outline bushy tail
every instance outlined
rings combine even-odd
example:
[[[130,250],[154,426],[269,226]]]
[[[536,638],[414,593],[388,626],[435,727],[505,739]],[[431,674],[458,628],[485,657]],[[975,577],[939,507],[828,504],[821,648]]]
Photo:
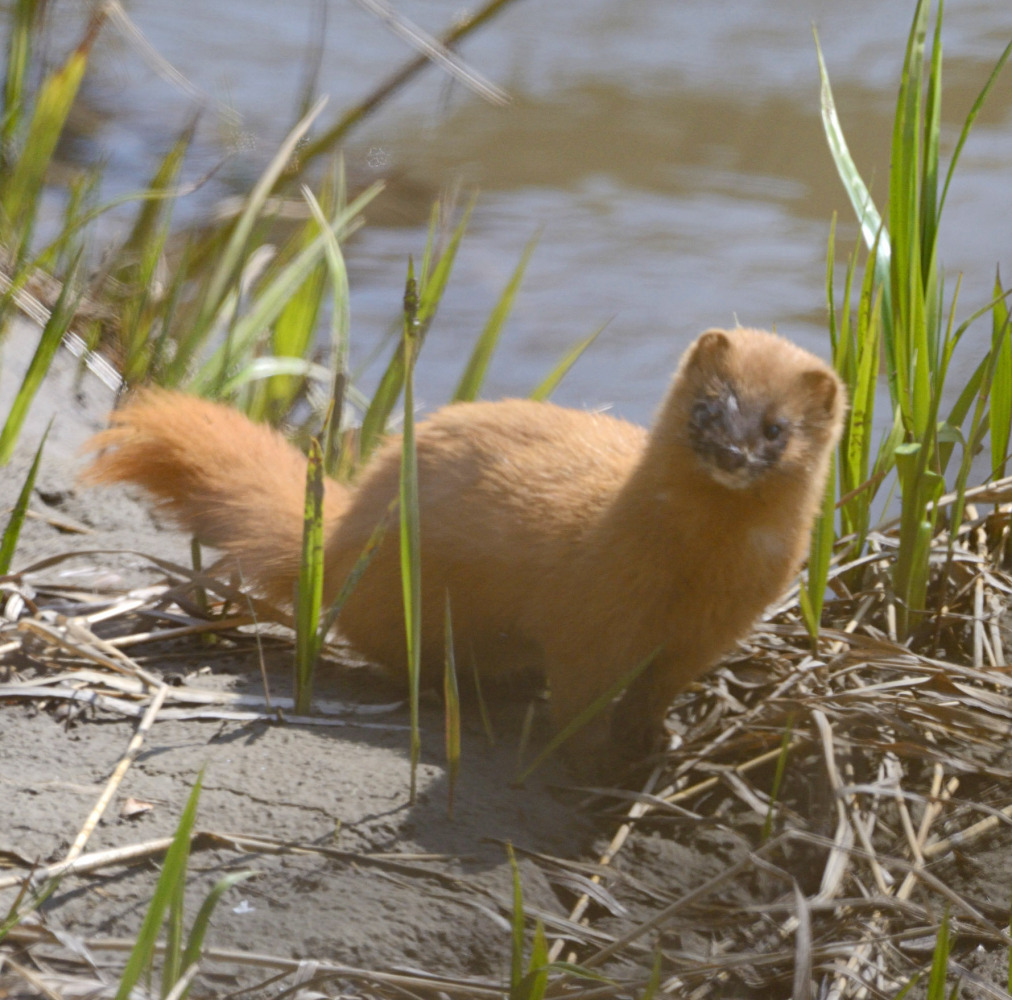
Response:
[[[278,604],[291,605],[300,562],[306,467],[306,458],[273,429],[254,422],[227,406],[167,390],[145,390],[112,415],[110,428],[94,436],[85,447],[99,453],[81,477],[89,483],[134,483],[144,488],[184,528],[193,532],[204,543],[222,550],[238,560],[245,579],[255,584],[259,593]],[[329,479],[325,496],[325,530],[327,537],[347,503],[347,491]]]

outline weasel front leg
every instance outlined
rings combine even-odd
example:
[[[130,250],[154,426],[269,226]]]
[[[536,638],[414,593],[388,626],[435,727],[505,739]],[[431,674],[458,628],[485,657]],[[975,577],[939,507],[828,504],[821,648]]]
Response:
[[[613,741],[631,756],[645,756],[658,750],[666,740],[665,719],[672,700],[695,676],[687,670],[684,660],[671,651],[661,650],[639,676],[632,682],[612,709],[610,730]]]
[[[681,657],[662,649],[644,670],[628,687],[617,701],[605,707],[566,742],[563,752],[572,760],[580,761],[590,756],[612,757],[617,749],[622,758],[641,758],[657,750],[663,741],[665,716],[672,699],[687,683]],[[607,678],[602,671],[587,670],[568,670],[561,676],[550,677],[551,711],[556,729],[562,730],[586,709],[601,693],[621,679],[621,673]],[[591,675],[598,676],[600,682],[596,687],[588,683]],[[628,673],[636,667],[631,664]]]

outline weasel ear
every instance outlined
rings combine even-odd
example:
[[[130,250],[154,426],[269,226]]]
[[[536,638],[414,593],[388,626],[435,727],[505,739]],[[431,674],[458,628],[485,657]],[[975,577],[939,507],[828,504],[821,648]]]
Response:
[[[689,359],[692,365],[708,373],[716,373],[724,370],[726,357],[731,348],[731,341],[727,332],[719,329],[710,329],[702,334],[694,343],[690,349],[691,354]]]
[[[828,370],[818,369],[813,369],[804,372],[800,375],[799,380],[804,393],[809,401],[809,406],[824,418],[832,418],[839,408],[839,398],[843,391],[841,383],[834,373]]]

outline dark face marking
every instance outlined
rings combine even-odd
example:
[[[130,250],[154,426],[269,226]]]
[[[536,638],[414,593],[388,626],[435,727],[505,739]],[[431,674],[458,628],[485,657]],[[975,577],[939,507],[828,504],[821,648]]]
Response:
[[[692,405],[689,421],[689,439],[691,446],[718,481],[732,488],[745,488],[778,463],[790,440],[791,428],[788,421],[776,415],[772,407],[759,407],[752,403],[742,404],[732,388],[724,385],[717,393],[704,395]]]

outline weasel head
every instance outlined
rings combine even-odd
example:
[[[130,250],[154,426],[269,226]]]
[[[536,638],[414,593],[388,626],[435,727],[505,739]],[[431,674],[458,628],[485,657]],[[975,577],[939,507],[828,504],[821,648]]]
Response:
[[[817,478],[820,490],[831,451],[839,437],[845,406],[845,389],[834,371],[822,360],[778,336],[758,330],[740,329],[732,331],[711,330],[703,334],[686,352],[675,379],[669,401],[676,406],[672,418],[680,425],[682,441],[688,444],[701,470],[719,485],[732,490],[745,490],[767,481],[793,479],[806,484]]]

